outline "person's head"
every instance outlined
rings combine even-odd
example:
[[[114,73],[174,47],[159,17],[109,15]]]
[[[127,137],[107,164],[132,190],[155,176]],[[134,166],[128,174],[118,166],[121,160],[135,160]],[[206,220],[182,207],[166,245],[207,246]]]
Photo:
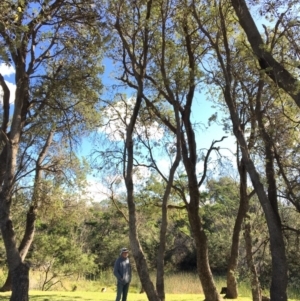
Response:
[[[124,257],[124,258],[128,257],[128,253],[129,253],[128,249],[124,247],[125,248],[122,248],[120,252],[120,256]]]

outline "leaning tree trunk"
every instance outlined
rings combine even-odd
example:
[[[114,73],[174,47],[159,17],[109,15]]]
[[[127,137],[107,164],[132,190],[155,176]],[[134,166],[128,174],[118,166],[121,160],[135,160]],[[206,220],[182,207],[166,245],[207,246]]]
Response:
[[[275,246],[271,244],[271,253],[278,253],[278,249],[282,251],[280,255],[280,261],[274,261],[274,258],[272,258],[272,270],[278,270],[283,274],[279,275],[272,273],[272,281],[270,290],[271,300],[276,296],[281,298],[287,298],[286,294],[287,282],[287,264],[285,254],[285,248],[282,231],[282,224],[278,208],[277,186],[276,177],[275,165],[274,160],[275,156],[274,152],[275,148],[271,135],[267,131],[264,124],[263,119],[263,114],[261,108],[261,103],[260,99],[257,99],[256,106],[256,112],[260,133],[264,143],[265,155],[265,170],[266,178],[268,186],[267,193],[268,191],[268,198],[274,218],[274,222],[275,222],[278,229],[276,234],[281,241],[279,245]],[[280,276],[280,281],[279,283],[278,280]],[[283,289],[285,293],[282,294]]]
[[[176,123],[176,156],[174,161],[170,170],[169,177],[163,197],[162,204],[162,219],[160,233],[160,243],[157,256],[157,268],[156,287],[158,296],[161,301],[165,301],[164,271],[164,261],[166,242],[166,236],[168,223],[167,210],[167,206],[169,195],[170,195],[175,173],[181,159],[180,136],[181,136],[180,129],[180,121],[178,109],[174,106],[174,111]]]
[[[287,295],[286,291],[287,287],[287,263],[285,253],[285,248],[284,241],[281,229],[281,223],[279,218],[278,220],[278,213],[274,210],[274,206],[266,194],[264,186],[260,180],[260,177],[250,156],[240,121],[233,101],[231,95],[229,83],[224,90],[224,97],[230,112],[233,127],[233,131],[241,147],[242,156],[248,173],[251,179],[252,183],[262,207],[266,218],[270,240],[270,247],[272,259],[272,281],[270,291],[270,296],[272,301],[287,301]]]
[[[234,9],[239,20],[241,26],[245,32],[248,40],[261,68],[273,81],[277,85],[285,91],[289,95],[290,95],[295,102],[300,109],[300,95],[299,86],[300,82],[298,78],[293,76],[285,67],[283,63],[276,61],[272,54],[268,49],[265,44],[248,8],[245,0],[231,0],[232,5]]]
[[[132,168],[133,156],[133,141],[131,136],[128,136],[126,140],[127,150],[127,154],[128,162],[126,175],[125,180],[127,192],[127,200],[129,215],[129,232],[131,249],[136,265],[138,274],[142,285],[147,295],[149,301],[160,301],[157,295],[153,284],[150,278],[149,272],[145,256],[140,245],[137,232],[136,219],[136,214],[134,198],[133,191]]]
[[[198,162],[196,141],[195,134],[191,120],[191,111],[195,88],[195,62],[190,47],[190,38],[187,32],[187,27],[184,27],[186,38],[187,48],[189,56],[189,66],[191,71],[190,76],[190,85],[186,97],[186,103],[183,109],[181,107],[181,114],[183,125],[181,135],[181,144],[182,158],[188,181],[188,190],[190,199],[190,203],[186,203],[189,221],[196,247],[197,261],[197,270],[199,278],[201,282],[206,301],[219,301],[221,297],[218,293],[214,282],[212,273],[210,268],[208,254],[207,237],[205,233],[199,213],[200,197],[199,189],[205,178],[207,172],[203,172],[202,179],[198,182],[196,167]],[[212,146],[207,154],[207,157],[212,150]],[[207,167],[204,162],[205,171]]]
[[[126,130],[126,142],[125,148],[126,152],[124,156],[124,162],[127,162],[126,170],[124,170],[124,174],[125,182],[127,193],[127,201],[129,216],[129,233],[131,249],[133,256],[135,260],[137,270],[142,286],[146,293],[149,301],[160,301],[155,290],[154,284],[151,281],[147,264],[146,259],[141,246],[138,238],[136,217],[136,213],[134,197],[133,172],[133,164],[134,152],[133,148],[134,144],[133,139],[133,133],[135,125],[138,115],[142,100],[143,83],[142,80],[139,80],[139,89],[137,94],[136,101],[130,121],[130,122]]]
[[[238,167],[240,178],[240,203],[237,216],[235,222],[232,238],[231,251],[227,271],[227,285],[226,298],[231,299],[236,299],[238,296],[238,289],[236,276],[237,263],[238,265],[239,250],[240,234],[244,218],[248,210],[249,204],[249,198],[247,194],[247,172],[242,159]]]
[[[220,301],[220,296],[215,285],[209,263],[207,239],[202,223],[199,212],[200,198],[199,186],[196,174],[197,155],[196,154],[196,144],[194,132],[188,114],[184,114],[184,121],[186,130],[187,142],[185,139],[185,135],[182,134],[181,142],[183,163],[184,163],[187,176],[190,201],[186,202],[188,217],[196,247],[197,261],[197,270],[206,301]],[[188,142],[189,147],[186,146]]]

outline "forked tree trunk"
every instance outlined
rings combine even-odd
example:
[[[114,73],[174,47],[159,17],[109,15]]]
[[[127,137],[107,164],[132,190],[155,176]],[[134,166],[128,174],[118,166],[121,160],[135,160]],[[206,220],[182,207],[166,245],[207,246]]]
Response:
[[[28,101],[29,97],[28,86],[29,88],[29,78],[25,72],[26,58],[25,60],[26,53],[21,51],[14,57],[14,61],[16,70],[16,79],[17,85],[14,104],[13,117],[11,118],[10,131],[6,136],[4,131],[3,133],[6,138],[5,156],[0,158],[6,161],[1,162],[5,168],[3,178],[1,173],[0,212],[0,223],[1,231],[6,252],[8,266],[12,279],[12,294],[10,300],[13,301],[28,301],[29,279],[29,268],[23,262],[19,251],[16,244],[16,240],[12,222],[10,218],[11,200],[13,189],[15,182],[15,177],[21,134],[26,119],[26,115],[29,103]]]
[[[19,247],[19,252],[23,262],[33,241],[33,240],[35,229],[36,212],[35,207],[31,206],[27,214],[26,226],[23,238]],[[1,288],[0,289],[1,292],[11,291],[12,289],[12,273],[9,271],[5,282]]]
[[[21,256],[16,247],[15,240],[15,236],[11,220],[3,215],[3,208],[1,208],[0,213],[2,218],[1,221],[1,231],[4,243],[6,248],[8,265],[11,276],[12,290],[12,294],[9,301],[28,301],[29,279],[29,267],[21,260]]]
[[[230,85],[227,85],[224,92],[224,97],[230,112],[233,127],[233,131],[241,147],[242,157],[248,173],[251,179],[252,183],[265,214],[270,238],[270,247],[272,259],[272,281],[270,290],[271,300],[274,301],[287,301],[287,296],[286,290],[287,288],[287,265],[285,253],[285,247],[281,227],[281,223],[273,204],[272,204],[265,191],[265,188],[260,179],[260,177],[250,156],[246,141],[234,103],[231,96]]]

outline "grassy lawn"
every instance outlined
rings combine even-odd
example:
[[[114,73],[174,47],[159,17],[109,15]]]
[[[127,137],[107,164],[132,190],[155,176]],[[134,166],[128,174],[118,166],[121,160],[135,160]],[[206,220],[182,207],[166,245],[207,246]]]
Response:
[[[50,291],[46,292],[40,291],[30,291],[30,300],[35,301],[100,301],[111,301],[115,300],[115,293],[107,292],[109,293],[93,292],[60,292]],[[166,301],[199,301],[204,300],[204,295],[198,294],[166,294]],[[129,293],[127,300],[130,301],[147,301],[146,294]],[[0,293],[0,300],[9,300],[10,293]],[[240,297],[236,300],[241,301],[251,301],[250,297]]]
[[[31,277],[31,288],[29,292],[29,299],[32,301],[114,301],[116,296],[115,280],[111,273],[102,274],[101,280],[93,281],[82,280],[78,281],[64,280],[62,287],[57,287],[50,291],[44,291],[38,290],[39,284],[39,277]],[[165,288],[167,293],[166,296],[166,301],[204,301],[204,296],[198,277],[194,274],[189,274],[179,273],[166,276]],[[130,286],[127,301],[148,301],[147,297],[145,293],[139,295],[140,285],[137,275]],[[239,285],[239,293],[240,295],[237,301],[252,301],[250,287],[245,283],[241,282]],[[300,301],[300,290],[294,288],[288,292],[289,301]],[[222,278],[216,278],[216,286],[219,293],[222,286],[226,286],[226,281]],[[4,300],[8,301],[12,292],[0,293],[0,301]],[[100,292],[103,287],[107,288],[105,292]],[[263,293],[267,296],[268,292]],[[75,287],[76,291],[72,291]]]
[[[57,292],[53,291],[49,292],[37,291],[30,291],[30,300],[37,301],[99,301],[111,301],[115,300],[116,294],[111,292],[107,292],[103,293],[99,292]],[[195,301],[204,300],[204,296],[199,294],[166,294],[166,300],[171,301]],[[127,300],[130,301],[148,301],[146,294],[129,293]],[[0,300],[9,300],[10,293],[0,293]],[[251,301],[250,298],[240,298],[237,300],[246,301]]]
[[[99,292],[68,292],[46,291],[30,291],[30,300],[35,301],[100,301],[111,301],[115,300],[115,293],[111,292],[107,292],[103,293]],[[166,301],[200,301],[204,300],[204,295],[200,294],[166,294]],[[127,300],[130,301],[147,301],[146,294],[129,293]],[[9,300],[10,293],[0,293],[0,300]],[[252,301],[252,299],[248,297],[242,297],[242,296],[237,299],[239,301]]]

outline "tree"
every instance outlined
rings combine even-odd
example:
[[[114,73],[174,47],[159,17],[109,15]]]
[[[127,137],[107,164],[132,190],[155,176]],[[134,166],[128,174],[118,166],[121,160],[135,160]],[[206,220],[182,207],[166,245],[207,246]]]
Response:
[[[98,17],[92,6],[79,2],[68,2],[59,0],[36,4],[32,1],[25,2],[3,1],[1,5],[1,11],[5,12],[0,18],[0,25],[1,61],[14,65],[16,72],[15,80],[16,84],[16,92],[12,117],[9,128],[10,106],[8,102],[9,94],[1,79],[1,85],[4,89],[4,108],[2,123],[2,134],[1,171],[0,177],[1,187],[0,199],[1,207],[0,211],[1,231],[5,245],[9,270],[12,276],[12,291],[11,300],[28,300],[28,266],[24,263],[16,245],[15,234],[10,217],[10,213],[13,189],[16,178],[16,168],[21,140],[23,139],[24,134],[30,127],[32,121],[46,116],[50,112],[49,108],[57,109],[63,115],[67,124],[66,130],[88,107],[81,106],[74,117],[69,114],[70,110],[76,107],[76,103],[84,98],[91,87],[100,87],[98,79],[90,75],[99,73],[100,68],[91,63],[99,57],[100,36],[96,34],[95,26],[98,21]],[[93,91],[90,95],[89,106],[93,106],[98,101],[97,93]],[[62,105],[64,100],[68,95],[68,100],[72,99],[72,105]],[[89,49],[85,46],[90,44]],[[76,40],[76,44],[72,43]]]
[[[137,65],[131,65],[133,73],[130,74],[136,82],[138,87],[134,103],[133,112],[126,127],[126,135],[123,162],[124,164],[123,175],[127,192],[127,200],[129,216],[129,233],[131,249],[136,263],[138,273],[142,284],[149,300],[158,301],[159,299],[155,291],[154,286],[150,279],[146,259],[141,247],[138,237],[136,219],[136,208],[134,198],[133,168],[134,154],[134,144],[133,135],[134,129],[141,106],[144,89],[145,72],[148,62],[150,33],[149,21],[152,13],[152,0],[150,0],[140,6],[135,2],[133,9],[129,8],[128,3],[115,1],[110,4],[109,11],[110,16],[109,21],[110,25],[116,30],[121,47],[119,50],[123,56],[123,67],[126,75],[127,67],[126,57],[133,58],[136,54],[134,50],[135,44],[134,40],[130,41],[130,35],[128,38],[126,33],[129,20],[135,20],[135,34],[139,34],[142,38],[139,56],[139,61]]]
[[[281,223],[276,206],[277,206],[277,201],[273,194],[266,194],[265,188],[250,154],[246,139],[243,125],[238,113],[238,107],[237,103],[238,99],[236,76],[234,68],[234,63],[240,61],[240,56],[232,52],[233,46],[233,40],[230,35],[229,24],[231,16],[230,10],[225,2],[221,1],[217,2],[218,12],[216,21],[218,25],[219,31],[214,34],[207,28],[207,24],[204,24],[198,13],[200,8],[193,5],[194,13],[194,17],[200,29],[207,38],[211,46],[214,51],[223,76],[222,81],[216,81],[221,89],[223,96],[228,108],[232,122],[233,130],[240,146],[243,161],[264,211],[268,226],[269,231],[273,264],[273,269],[271,290],[271,299],[277,300],[286,300],[287,272],[287,267],[286,263],[284,242],[281,230]],[[238,53],[238,48],[235,52]]]
[[[119,59],[124,72],[120,78],[127,86],[137,91],[139,97],[143,98],[152,115],[160,119],[174,135],[178,129],[176,122],[176,114],[180,115],[181,123],[180,147],[188,181],[187,192],[182,189],[181,196],[186,203],[190,223],[197,248],[198,272],[207,300],[218,300],[219,296],[215,286],[209,266],[207,250],[207,241],[199,214],[199,207],[200,195],[199,188],[204,181],[206,173],[209,154],[216,149],[215,144],[219,141],[214,141],[205,159],[205,166],[203,175],[199,181],[196,174],[196,167],[198,162],[195,135],[191,118],[191,109],[197,84],[201,76],[198,66],[201,56],[205,51],[197,39],[197,34],[193,25],[188,20],[188,8],[183,5],[179,6],[172,2],[153,2],[153,10],[146,23],[152,24],[151,32],[147,26],[146,31],[140,32],[140,18],[147,10],[137,2],[133,10],[130,20],[137,20],[136,24],[126,23],[118,23],[118,19],[115,23],[123,44],[123,49],[116,49],[114,58]],[[174,112],[170,118],[169,111]],[[190,201],[186,202],[188,194]],[[119,58],[116,54],[120,54]]]

